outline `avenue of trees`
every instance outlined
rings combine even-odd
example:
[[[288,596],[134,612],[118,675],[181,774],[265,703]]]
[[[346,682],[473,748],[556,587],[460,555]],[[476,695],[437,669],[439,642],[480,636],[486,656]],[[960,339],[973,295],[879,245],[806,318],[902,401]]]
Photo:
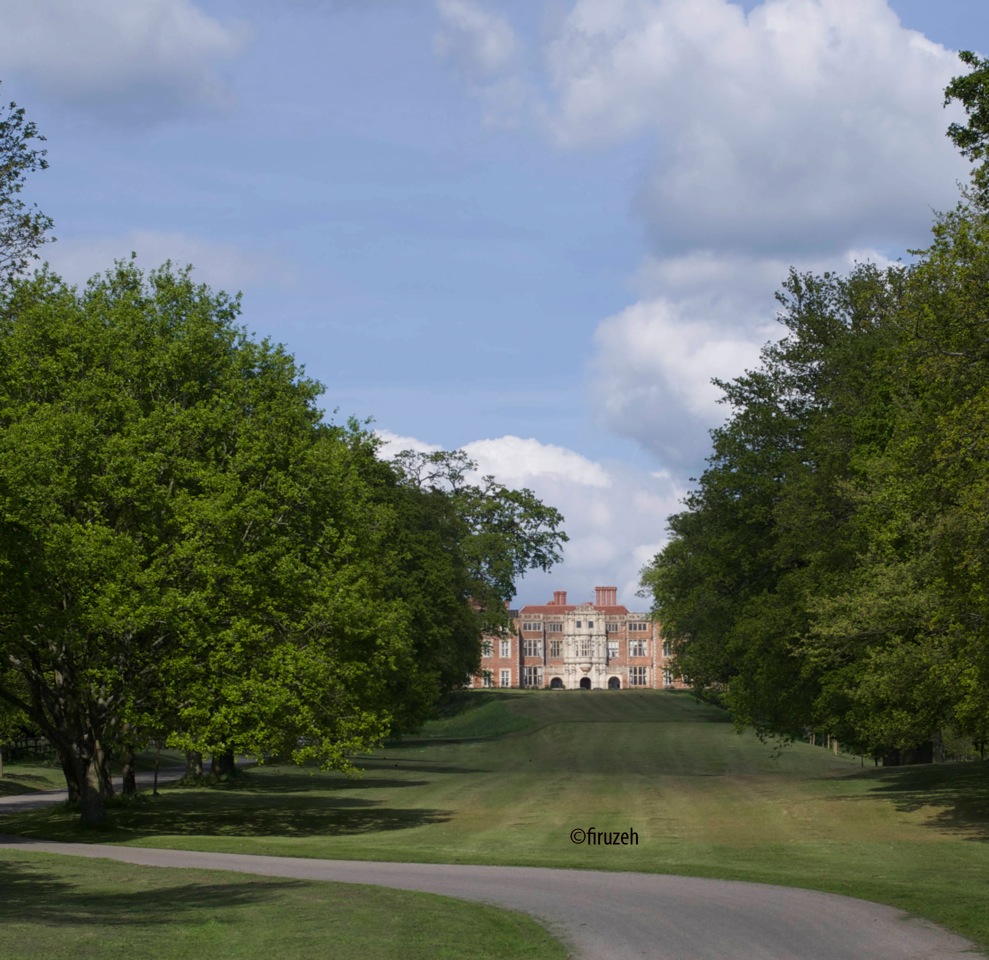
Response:
[[[135,750],[152,741],[230,761],[235,753],[284,756],[347,770],[354,754],[374,748],[385,736],[417,728],[442,693],[461,685],[479,666],[481,632],[504,628],[516,578],[528,568],[552,566],[565,539],[559,513],[527,491],[508,490],[490,478],[472,483],[473,464],[461,453],[406,454],[391,463],[380,459],[376,437],[362,423],[328,424],[317,404],[322,390],[279,345],[253,339],[238,325],[239,299],[212,291],[168,264],[147,274],[123,260],[79,291],[46,268],[26,276],[26,262],[50,223],[40,214],[18,205],[8,171],[40,168],[22,112],[12,105],[0,133],[0,191],[0,267],[7,266],[0,284],[0,739],[21,723],[46,736],[57,753],[71,795],[88,821],[101,820],[111,788],[109,756],[124,757],[126,773]]]
[[[713,453],[683,511],[669,519],[670,542],[643,573],[643,584],[675,652],[676,669],[705,694],[720,699],[741,723],[784,739],[818,732],[891,763],[936,757],[946,735],[967,737],[984,751],[989,730],[989,62],[962,53],[971,71],[948,85],[946,98],[963,104],[970,122],[949,127],[949,137],[976,166],[962,204],[935,220],[932,244],[908,266],[859,265],[846,276],[790,274],[779,297],[784,337],[763,349],[760,367],[720,386],[731,412],[725,425],[713,432]]]

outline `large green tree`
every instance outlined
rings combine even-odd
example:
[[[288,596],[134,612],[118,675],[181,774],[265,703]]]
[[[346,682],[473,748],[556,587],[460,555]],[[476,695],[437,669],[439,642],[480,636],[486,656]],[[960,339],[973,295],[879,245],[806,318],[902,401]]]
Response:
[[[234,322],[239,303],[165,267],[147,276],[125,262],[78,292],[47,271],[9,286],[0,303],[0,657],[22,684],[0,686],[0,694],[51,739],[61,760],[72,798],[82,801],[85,817],[98,818],[110,787],[106,752],[147,732],[167,729],[175,743],[197,750],[291,751],[343,766],[350,754],[375,744],[392,723],[393,678],[416,670],[407,606],[400,590],[385,594],[380,559],[387,552],[396,521],[387,488],[397,479],[375,456],[375,441],[358,426],[325,426],[316,402],[321,386],[307,378],[280,347],[250,339]]]
[[[86,819],[98,820],[111,791],[108,756],[163,737],[192,753],[282,755],[348,770],[353,754],[373,748],[386,734],[417,727],[441,693],[463,684],[477,667],[482,631],[502,623],[519,572],[554,562],[563,539],[559,514],[526,491],[511,491],[486,478],[479,486],[465,482],[469,462],[458,453],[431,458],[444,480],[414,474],[410,457],[396,465],[380,459],[378,440],[361,424],[327,425],[316,403],[323,387],[308,378],[280,346],[250,338],[236,323],[239,301],[213,292],[168,265],[147,275],[124,261],[79,292],[48,271],[10,282],[0,297],[0,697],[50,738],[61,760],[71,798],[81,802]]]

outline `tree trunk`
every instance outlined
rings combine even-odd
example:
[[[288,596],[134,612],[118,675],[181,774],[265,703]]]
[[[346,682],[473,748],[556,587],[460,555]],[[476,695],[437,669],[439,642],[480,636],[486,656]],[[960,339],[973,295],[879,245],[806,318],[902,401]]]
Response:
[[[202,752],[186,751],[186,777],[202,778],[203,773],[203,756]]]
[[[82,822],[89,825],[100,825],[106,821],[105,800],[113,794],[108,759],[99,741],[95,739],[90,757],[84,761],[85,774],[81,802]]]
[[[134,750],[132,744],[124,744],[122,751],[122,794],[125,796],[135,796],[137,791]]]
[[[213,754],[211,765],[211,774],[214,778],[224,776],[228,776],[234,773],[236,768],[234,750],[228,749]]]

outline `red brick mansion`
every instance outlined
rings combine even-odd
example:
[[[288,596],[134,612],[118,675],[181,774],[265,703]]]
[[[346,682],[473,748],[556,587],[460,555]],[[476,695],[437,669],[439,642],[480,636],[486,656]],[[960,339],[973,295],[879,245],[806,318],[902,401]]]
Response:
[[[632,613],[623,605],[617,604],[617,587],[595,587],[595,603],[568,604],[566,591],[555,591],[553,600],[544,605],[527,605],[511,612],[514,631],[505,637],[484,639],[481,672],[473,678],[472,687],[513,687],[566,689],[685,688],[685,684],[673,679],[666,668],[667,655],[658,627],[648,614]]]

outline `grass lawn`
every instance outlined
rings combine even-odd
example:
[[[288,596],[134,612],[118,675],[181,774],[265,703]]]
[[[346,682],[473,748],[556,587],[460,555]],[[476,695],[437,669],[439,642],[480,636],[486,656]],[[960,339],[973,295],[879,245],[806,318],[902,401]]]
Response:
[[[182,960],[271,960],[318,960],[359,957],[363,960],[462,960],[468,942],[471,957],[481,960],[563,960],[567,953],[542,927],[524,915],[436,896],[348,884],[316,883],[196,870],[157,870],[103,861],[5,851],[0,856],[0,956],[5,960]]]
[[[643,871],[739,879],[815,888],[889,903],[948,926],[986,947],[989,941],[989,763],[880,769],[803,744],[794,744],[778,755],[751,735],[736,735],[724,714],[685,695],[655,691],[491,692],[465,694],[461,711],[451,710],[413,739],[390,746],[365,761],[362,780],[283,767],[253,768],[222,789],[168,789],[162,797],[117,808],[112,826],[96,832],[81,830],[71,812],[54,810],[0,819],[0,832],[137,845],[329,858],[509,864]],[[638,846],[583,846],[570,842],[571,829],[635,830]]]

